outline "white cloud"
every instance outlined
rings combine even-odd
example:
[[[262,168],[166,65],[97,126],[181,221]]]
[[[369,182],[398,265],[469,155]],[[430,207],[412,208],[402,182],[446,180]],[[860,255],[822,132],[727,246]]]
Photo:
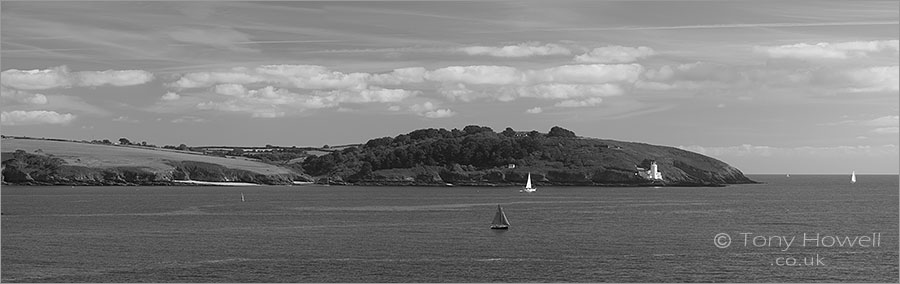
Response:
[[[144,84],[153,80],[154,78],[153,74],[149,72],[141,70],[108,70],[104,71],[85,71],[77,72],[78,84],[80,86],[87,86],[89,87],[107,85],[118,86],[128,86]]]
[[[137,123],[141,122],[140,121],[136,119],[132,119],[126,116],[120,116],[114,119],[113,120],[113,121],[118,122]]]
[[[162,96],[161,99],[165,101],[174,101],[180,99],[181,97],[180,95],[174,92],[168,92]]]
[[[461,51],[470,55],[486,55],[498,57],[526,57],[537,56],[560,55],[570,55],[571,51],[567,48],[556,44],[546,44],[542,45],[538,42],[527,42],[514,45],[498,47],[484,46],[473,46],[460,48]]]
[[[879,128],[873,129],[872,132],[878,134],[895,134],[900,133],[900,127],[881,127]]]
[[[585,107],[594,106],[601,103],[603,99],[599,98],[587,98],[589,99],[579,100],[565,100],[555,104],[555,106],[560,107]]]
[[[239,84],[219,84],[214,87],[214,90],[216,93],[231,96],[242,96],[246,94],[247,90],[243,85]]]
[[[353,93],[340,100],[342,101],[358,103],[378,102],[382,103],[393,102],[399,102],[407,98],[418,95],[418,91],[412,91],[400,89],[390,89],[375,88],[371,89],[366,89],[361,91],[357,94]]]
[[[431,118],[442,118],[451,117],[455,115],[456,115],[456,113],[449,109],[437,109],[437,110],[425,112],[423,115],[426,117]]]
[[[892,115],[894,116],[884,116],[870,120],[861,122],[860,125],[871,126],[900,126],[900,116]]]
[[[613,84],[540,84],[531,86],[523,87],[517,89],[522,97],[534,97],[548,99],[567,99],[585,97],[615,96],[624,94],[624,90],[620,86]]]
[[[532,108],[525,111],[530,114],[535,114],[542,113],[543,111],[541,107],[536,107]]]
[[[284,89],[271,86],[253,90],[245,90],[242,86],[233,84],[217,85],[216,92],[225,96],[209,96],[209,101],[198,103],[196,107],[202,110],[213,110],[250,113],[253,118],[272,118],[285,116],[288,111],[300,112],[309,109],[315,109],[336,106],[337,102],[335,96],[323,97],[297,94]]]
[[[598,64],[589,64],[587,65],[566,65],[538,70],[528,71],[528,77],[534,82],[558,83],[569,84],[600,84],[614,82],[635,82],[644,69],[640,64],[618,64],[614,65]]]
[[[4,87],[0,85],[0,98],[2,98],[3,104],[6,105],[15,104],[19,103],[23,104],[40,105],[47,104],[48,101],[46,96],[42,94],[36,93],[32,93],[9,88]]]
[[[202,123],[208,121],[205,119],[193,116],[183,116],[178,118],[171,120],[172,123]]]
[[[638,59],[651,56],[656,54],[652,48],[642,46],[638,47],[629,47],[613,45],[604,47],[596,48],[587,53],[575,57],[574,60],[580,63],[628,63],[636,61]]]
[[[264,82],[267,80],[264,77],[256,74],[247,68],[237,67],[230,70],[231,71],[215,72],[195,72],[184,74],[175,82],[170,85],[179,88],[189,88],[208,87],[217,84],[233,83],[234,84],[244,84]]]
[[[765,146],[759,146],[747,144],[736,146],[713,147],[695,146],[678,146],[677,148],[715,157],[777,157],[781,158],[798,157],[814,157],[818,158],[827,157],[858,157],[862,156],[875,157],[882,157],[886,155],[898,155],[898,149],[896,145],[869,146],[868,145],[850,146],[839,146],[821,147],[807,146],[788,148]]]
[[[438,106],[429,101],[421,104],[415,104],[409,107],[410,111],[418,114],[418,115],[430,118],[442,118],[451,117],[457,114],[449,109],[438,109]]]
[[[141,70],[120,70],[90,71],[70,72],[67,66],[59,66],[53,68],[42,70],[23,70],[11,69],[2,72],[2,85],[18,89],[29,90],[40,90],[58,88],[66,88],[74,86],[93,87],[106,85],[119,86],[126,86],[139,85],[152,81],[154,77],[152,73]]]
[[[5,112],[0,113],[0,124],[9,126],[20,125],[51,124],[68,124],[77,117],[70,113],[62,114],[53,111],[46,111],[42,110],[28,111],[14,110],[16,111]]]
[[[267,77],[267,82],[284,84],[286,83],[290,86],[303,89],[365,89],[371,76],[369,73],[344,73],[336,71],[331,71],[324,67],[315,65],[266,65],[255,68],[255,73]]]
[[[898,45],[898,40],[879,40],[874,41],[858,41],[831,43],[823,42],[815,44],[800,43],[796,44],[776,46],[761,46],[754,48],[758,52],[763,53],[773,58],[819,59],[845,59],[855,57],[864,57],[877,52],[892,52],[896,55],[900,50],[900,45]]]
[[[68,87],[72,85],[72,77],[66,65],[43,70],[23,70],[11,69],[3,71],[0,75],[0,82],[2,85],[25,90],[40,90],[64,87]]]
[[[850,70],[844,73],[849,80],[850,87],[846,90],[853,92],[869,92],[890,91],[897,92],[900,88],[900,66],[880,66],[878,67],[873,67]]]
[[[524,80],[523,74],[514,67],[499,66],[475,65],[473,66],[451,66],[437,69],[426,73],[425,78],[431,81],[450,83],[480,84],[495,85],[506,85],[522,83]]]
[[[411,67],[409,68],[401,68],[393,70],[391,73],[379,74],[373,74],[371,80],[372,84],[383,85],[397,85],[423,82],[427,69],[420,67]]]

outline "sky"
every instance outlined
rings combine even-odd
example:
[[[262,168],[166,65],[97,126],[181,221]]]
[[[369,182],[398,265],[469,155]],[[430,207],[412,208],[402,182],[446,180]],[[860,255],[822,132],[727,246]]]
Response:
[[[673,146],[711,156],[749,173],[898,173],[899,68],[900,1],[665,1],[291,2],[162,1],[150,2],[3,1],[0,5],[0,64],[2,68],[2,134],[7,135],[93,140],[126,138],[158,145],[252,145],[311,146],[351,144],[426,128],[461,128],[473,124],[505,129],[546,131],[559,125],[581,136]]]

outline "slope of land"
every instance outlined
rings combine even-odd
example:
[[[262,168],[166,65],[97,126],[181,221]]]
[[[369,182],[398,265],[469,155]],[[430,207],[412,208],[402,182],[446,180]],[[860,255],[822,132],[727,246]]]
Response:
[[[170,184],[174,181],[235,182],[262,184],[291,184],[295,181],[353,185],[522,185],[530,172],[536,185],[641,186],[715,186],[727,184],[754,183],[739,170],[714,158],[675,148],[641,143],[581,137],[566,129],[554,127],[548,133],[515,131],[509,128],[501,132],[494,132],[491,128],[471,125],[461,129],[422,129],[395,136],[372,139],[364,144],[352,145],[315,154],[305,151],[283,152],[281,148],[262,153],[251,152],[251,158],[206,156],[196,152],[133,146],[126,146],[31,139],[2,139],[3,182],[15,184],[83,184],[87,185]],[[657,168],[662,177],[647,176],[647,169]]]
[[[126,185],[131,184],[170,184],[172,180],[190,180],[220,182],[244,182],[262,184],[290,184],[295,180],[306,181],[304,177],[289,169],[241,158],[229,158],[206,156],[183,151],[152,149],[147,148],[31,139],[3,139],[1,144],[3,155],[3,169],[2,174],[4,183],[33,184]]]
[[[550,185],[639,186],[656,185],[711,186],[728,184],[753,183],[740,170],[713,158],[676,148],[631,142],[579,137],[572,132],[556,126],[547,133],[515,131],[509,128],[498,133],[487,127],[467,126],[463,130],[423,129],[396,136],[373,139],[361,146],[306,159],[302,167],[306,173],[318,177],[320,182],[351,184],[396,185],[412,184],[421,185],[522,185],[530,172],[537,184]],[[661,179],[646,178],[638,174],[639,169],[649,169],[654,161],[662,175]]]

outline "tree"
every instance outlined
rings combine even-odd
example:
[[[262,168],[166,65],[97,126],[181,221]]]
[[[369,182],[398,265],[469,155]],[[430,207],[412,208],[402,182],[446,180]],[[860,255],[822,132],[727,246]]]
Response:
[[[129,141],[128,139],[123,137],[124,138],[120,138],[119,141],[121,145],[131,145],[130,139]]]
[[[507,137],[515,137],[516,133],[511,127],[507,127],[501,134]]]
[[[183,144],[181,144],[175,149],[180,150],[188,150],[188,146],[187,145],[182,143]]]
[[[548,137],[565,137],[572,138],[576,137],[575,133],[572,131],[563,128],[558,126],[553,126],[548,134]]]

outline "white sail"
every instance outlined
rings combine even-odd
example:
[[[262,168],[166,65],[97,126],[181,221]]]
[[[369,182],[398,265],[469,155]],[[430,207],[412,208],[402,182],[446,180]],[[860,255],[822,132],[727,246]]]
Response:
[[[520,191],[525,192],[532,192],[536,191],[536,187],[535,189],[532,184],[531,177],[530,173],[529,173],[525,187]]]
[[[851,175],[851,179],[850,181],[851,183],[855,183],[856,182],[856,178],[855,171],[853,171]]]
[[[526,186],[524,187],[528,188],[532,188],[531,176],[529,172],[526,184]]]
[[[244,195],[245,194],[241,193],[241,201],[244,202],[245,200]]]

